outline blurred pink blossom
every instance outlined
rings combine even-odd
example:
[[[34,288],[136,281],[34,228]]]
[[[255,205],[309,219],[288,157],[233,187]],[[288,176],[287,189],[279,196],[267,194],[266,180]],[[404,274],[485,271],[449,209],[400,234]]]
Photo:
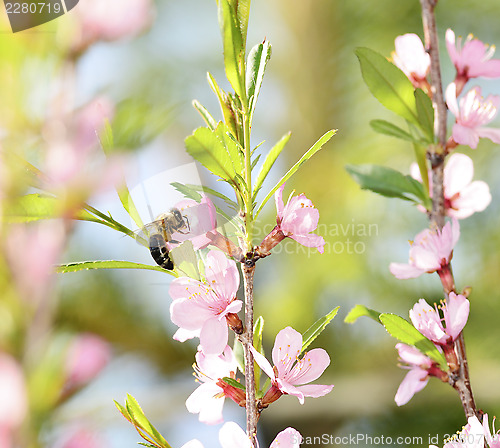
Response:
[[[447,216],[463,219],[472,215],[473,213],[482,211],[491,203],[491,196],[488,184],[482,181],[472,181],[474,173],[474,168],[472,159],[464,154],[455,153],[450,156],[444,170],[444,177],[443,181],[445,202],[445,208]],[[422,182],[420,173],[417,163],[411,165],[410,172],[412,177]],[[432,198],[432,180],[429,174],[429,189],[430,195]],[[421,211],[426,211],[423,207]]]
[[[195,376],[200,384],[198,388],[190,395],[186,401],[186,406],[189,412],[199,414],[199,421],[210,425],[222,423],[223,421],[222,411],[225,399],[224,392],[222,388],[217,385],[217,381],[221,378],[234,376],[237,370],[237,365],[236,360],[230,347],[227,345],[222,354],[218,355],[205,355],[200,349],[196,355]]]
[[[500,103],[500,96],[496,95],[489,95],[485,100],[481,95],[481,88],[476,86],[465,94],[458,103],[457,98],[457,86],[453,83],[448,86],[445,93],[447,105],[449,109],[456,117],[456,122],[453,126],[452,133],[453,140],[457,143],[469,146],[475,150],[479,142],[479,138],[487,138],[495,143],[500,144],[500,129],[495,128],[483,127],[494,119],[497,114]]]
[[[395,40],[395,52],[392,53],[392,57],[394,64],[404,72],[416,88],[422,87],[422,82],[426,82],[426,78],[429,72],[430,66],[430,56],[426,51],[419,36],[413,33],[409,33],[397,37]]]
[[[205,354],[221,354],[227,344],[228,338],[228,324],[233,325],[235,321],[241,322],[236,314],[240,311],[242,304],[241,300],[237,300],[236,296],[240,283],[239,273],[235,262],[229,259],[220,251],[213,250],[208,253],[205,268],[206,281],[202,282],[188,277],[178,277],[171,284],[169,292],[173,302],[170,308],[172,322],[182,329],[180,340],[190,335],[195,336],[199,330],[200,344]],[[174,339],[179,335],[175,334]]]
[[[411,246],[408,264],[398,263],[390,263],[390,271],[396,278],[401,279],[415,278],[426,272],[431,273],[448,267],[452,257],[454,247],[459,238],[460,234],[459,225],[457,220],[453,218],[452,222],[447,222],[441,231],[437,229],[425,229],[416,236],[414,242],[410,242]]]
[[[264,356],[251,347],[255,360],[264,372],[271,378],[272,386],[263,399],[264,404],[274,401],[282,394],[289,394],[297,397],[300,403],[304,404],[304,397],[321,397],[332,391],[334,385],[304,385],[319,378],[330,363],[330,357],[324,349],[318,348],[305,353],[302,359],[298,359],[302,348],[302,335],[291,327],[286,327],[277,334],[272,353],[274,369]],[[275,398],[271,401],[265,399],[271,395]]]
[[[219,431],[219,441],[222,448],[254,448],[250,440],[244,431],[235,422],[226,422]],[[293,428],[289,427],[279,433],[271,444],[269,448],[298,448],[302,440],[301,434]],[[203,448],[203,444],[195,439],[184,444],[181,448]]]
[[[81,428],[74,430],[68,434],[57,444],[57,448],[105,448],[109,446],[103,439],[94,432],[86,429]]]
[[[11,448],[10,444],[11,432],[20,426],[27,414],[28,406],[27,394],[24,375],[21,367],[15,359],[8,354],[0,352],[0,448]]]
[[[20,294],[26,301],[36,304],[44,300],[52,285],[55,265],[59,259],[66,240],[66,230],[64,221],[59,219],[43,220],[28,224],[15,224],[9,230],[6,242],[6,257]]]
[[[177,241],[182,242],[188,240],[192,242],[195,250],[203,249],[208,246],[211,241],[207,236],[207,232],[215,230],[217,226],[216,211],[215,206],[208,196],[203,194],[200,203],[190,199],[186,199],[177,203],[174,208],[179,209],[189,224],[189,229],[184,233],[176,232],[172,234],[172,238]]]
[[[154,4],[152,0],[86,0],[78,5],[75,9],[75,15],[78,21],[80,34],[80,39],[74,45],[77,50],[83,50],[90,44],[99,40],[111,41],[134,36],[145,30],[151,23],[153,19],[153,10]]]
[[[108,363],[111,357],[111,349],[109,344],[103,339],[96,335],[88,333],[84,333],[77,336],[72,342],[67,353],[66,364],[67,384],[69,388],[79,387],[85,385],[97,376]]]
[[[416,329],[426,337],[435,343],[441,345],[446,345],[452,343],[457,338],[467,322],[470,304],[468,300],[462,295],[450,292],[448,298],[441,302],[440,308],[443,314],[442,320],[436,305],[433,309],[423,298],[419,300],[410,311],[410,318]],[[443,319],[446,326],[443,326]]]
[[[462,46],[462,38],[455,39],[455,34],[450,28],[446,32],[446,45],[451,61],[455,65],[457,72],[455,81],[458,85],[458,92],[460,93],[464,84],[471,78],[481,77],[490,78],[500,77],[500,59],[492,59],[495,50],[495,46],[488,46],[479,40],[474,38],[470,33]]]

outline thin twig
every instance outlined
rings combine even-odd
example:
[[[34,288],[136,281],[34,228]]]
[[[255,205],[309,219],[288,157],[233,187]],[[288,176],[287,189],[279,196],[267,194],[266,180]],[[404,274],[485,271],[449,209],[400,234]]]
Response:
[[[245,377],[246,395],[247,433],[252,442],[253,446],[257,446],[257,441],[256,437],[257,429],[258,415],[256,403],[255,378],[254,371],[254,361],[253,356],[249,348],[253,343],[253,316],[254,312],[253,295],[253,283],[255,266],[250,266],[243,265],[245,304],[245,331],[243,335],[245,362]]]

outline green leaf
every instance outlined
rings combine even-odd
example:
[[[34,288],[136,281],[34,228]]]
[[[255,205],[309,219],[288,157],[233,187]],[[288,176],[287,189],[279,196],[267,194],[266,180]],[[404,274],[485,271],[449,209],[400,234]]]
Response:
[[[421,89],[419,88],[415,90],[416,109],[417,111],[418,120],[420,127],[426,136],[429,143],[433,143],[435,139],[434,134],[434,111],[432,101],[426,93]]]
[[[407,132],[403,130],[397,126],[391,123],[384,120],[377,119],[370,121],[370,125],[374,131],[386,135],[398,138],[404,140],[412,142],[418,141],[417,139]]]
[[[223,377],[222,380],[231,386],[232,386],[241,390],[246,390],[245,386],[241,384],[241,383],[234,379],[229,377]]]
[[[238,124],[237,113],[234,109],[234,105],[232,100],[222,88],[220,88],[216,81],[209,72],[207,75],[209,85],[212,89],[216,95],[219,102],[224,119],[225,124],[230,128],[232,135],[238,136]]]
[[[233,348],[233,352],[238,368],[243,374],[245,373],[245,369],[244,352],[243,347],[240,341],[236,338],[234,340]]]
[[[253,116],[256,104],[264,76],[266,67],[271,55],[271,44],[267,41],[265,41],[255,46],[250,50],[247,60],[246,84],[247,90],[247,97],[249,101],[249,122],[252,123]]]
[[[172,275],[176,275],[171,271],[164,269],[159,266],[148,265],[126,261],[108,260],[103,261],[88,261],[64,264],[62,265],[56,266],[56,273],[67,273],[76,272],[84,270],[103,269],[140,269],[158,271]]]
[[[338,312],[340,306],[338,306],[324,316],[319,319],[303,334],[303,342],[302,346],[301,353],[306,350],[309,345],[318,337],[330,322],[331,322]]]
[[[206,123],[209,128],[213,131],[214,131],[217,126],[217,122],[204,106],[196,100],[195,99],[192,103],[194,108],[198,111]]]
[[[427,165],[427,148],[414,142],[413,146],[416,159],[419,169],[420,174],[425,188],[426,196],[427,201],[423,204],[429,211],[432,206],[432,202],[429,196],[429,173]]]
[[[362,189],[367,189],[384,196],[398,198],[411,201],[418,203],[426,203],[427,197],[422,184],[410,176],[404,174],[391,168],[368,164],[363,165],[347,165],[346,169],[356,182],[360,185]]]
[[[381,322],[389,334],[403,343],[413,346],[440,365],[441,369],[446,370],[448,369],[446,360],[443,354],[439,352],[435,345],[418,331],[411,323],[401,317],[394,314],[388,314],[384,313],[379,316]]]
[[[223,200],[230,207],[234,209],[238,207],[237,203],[233,201],[223,194],[211,188],[205,186],[190,184],[183,184],[176,182],[172,182],[171,184],[175,189],[181,193],[186,197],[197,201],[198,203],[201,199],[201,195],[198,192],[202,192],[213,196]]]
[[[231,133],[227,125],[223,123],[219,123],[215,131],[215,133],[219,138],[225,147],[230,160],[232,163],[234,172],[237,174],[241,174],[244,170],[244,166],[243,153],[239,144],[234,138]]]
[[[243,38],[237,15],[234,9],[231,5],[235,1],[223,0],[219,0],[219,24],[221,29],[223,41],[224,61],[226,76],[238,96],[243,97],[245,93],[243,76],[244,58],[245,51]]]
[[[171,448],[165,439],[148,420],[139,404],[135,398],[129,394],[127,394],[126,404],[126,408],[129,414],[132,418],[136,425],[142,429],[149,435],[162,447]],[[149,442],[153,442],[154,441],[144,438]]]
[[[291,137],[291,133],[289,132],[282,137],[273,147],[268,153],[260,171],[257,177],[254,187],[254,198],[255,198],[272,167],[281,153]]]
[[[243,42],[243,46],[245,49],[246,43],[247,33],[249,17],[250,13],[250,6],[251,0],[230,0],[230,2],[235,9],[236,7],[236,13]]]
[[[254,216],[256,218],[264,206],[267,202],[274,194],[280,187],[284,183],[308,160],[317,152],[321,149],[323,145],[327,143],[336,132],[336,130],[330,130],[323,135],[299,160],[278,182],[273,188],[267,195],[261,203]]]
[[[185,139],[185,143],[187,151],[193,158],[199,162],[214,174],[227,181],[233,181],[236,175],[233,164],[223,143],[215,132],[205,127],[195,129],[193,134]]]
[[[263,337],[264,321],[263,317],[259,316],[254,322],[253,345],[256,350],[263,355],[264,355],[263,347],[262,342]],[[262,372],[260,366],[254,361],[254,370],[256,390],[259,390],[261,374]]]
[[[355,52],[360,62],[362,74],[365,82],[373,95],[387,108],[411,122],[418,125],[419,123],[416,106],[413,85],[402,71],[380,54],[368,48],[358,48]]]
[[[381,323],[379,318],[380,314],[382,314],[363,305],[356,305],[348,314],[345,318],[343,322],[352,324],[360,317],[365,316],[369,317],[379,323]]]

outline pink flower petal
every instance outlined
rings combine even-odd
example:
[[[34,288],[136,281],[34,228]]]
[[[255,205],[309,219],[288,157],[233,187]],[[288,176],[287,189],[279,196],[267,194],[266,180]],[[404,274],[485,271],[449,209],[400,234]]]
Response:
[[[445,197],[451,197],[460,192],[469,185],[472,181],[474,173],[473,161],[466,155],[458,153],[455,153],[450,156],[447,164],[444,169],[444,179]]]
[[[399,342],[396,346],[399,356],[403,362],[415,366],[420,366],[431,367],[432,363],[431,359],[423,354],[416,348]]]
[[[187,330],[183,328],[179,328],[173,335],[173,339],[178,341],[180,342],[184,342],[195,337],[199,338],[200,332],[201,329],[193,330]]]
[[[500,144],[500,129],[494,128],[478,127],[480,128],[476,128],[477,133],[479,137],[484,138],[490,139],[493,143]]]
[[[460,113],[460,112],[457,99],[456,83],[452,83],[447,86],[445,93],[445,96],[446,102],[450,111],[451,112],[457,117],[459,117]]]
[[[284,182],[278,189],[275,193],[275,200],[277,211],[277,215],[280,220],[281,220],[283,216],[284,207],[283,198],[282,200],[283,191],[285,186]]]
[[[232,422],[228,422],[224,424],[219,432],[219,441],[222,447],[223,448],[253,448],[250,440],[246,434],[236,423]]]
[[[330,358],[328,354],[324,349],[316,348],[306,353],[301,360],[297,362],[290,372],[284,376],[287,381],[295,385],[308,383],[315,380],[321,376],[330,363]]]
[[[204,448],[203,444],[198,440],[197,439],[193,439],[182,446],[181,448]]]
[[[412,368],[407,374],[401,383],[399,387],[395,397],[395,401],[398,406],[401,406],[409,402],[413,395],[423,389],[427,384],[428,380],[428,376],[427,371],[419,368]]]
[[[269,448],[299,448],[302,438],[301,434],[294,428],[289,427],[279,433],[271,444]]]
[[[192,331],[201,329],[206,320],[213,317],[213,312],[204,302],[200,303],[189,298],[184,298],[173,301],[170,307],[171,320],[174,324],[184,329]]]
[[[462,219],[471,216],[473,213],[483,211],[490,203],[492,198],[490,192],[489,187],[484,181],[475,181],[461,191],[459,197],[452,201],[452,209],[448,210],[448,214],[458,219]]]
[[[451,29],[447,29],[445,36],[446,44],[447,49],[451,60],[454,65],[456,65],[458,61],[458,54],[456,49],[455,40],[455,34]]]
[[[413,265],[401,263],[396,263],[392,262],[389,267],[390,271],[396,278],[401,279],[405,279],[416,278],[426,272],[426,271],[417,267]]]
[[[324,253],[324,245],[326,244],[324,238],[318,235],[312,234],[304,235],[300,235],[294,234],[289,236],[291,238],[298,242],[298,243],[307,247],[313,247],[317,248],[320,253]]]
[[[452,132],[452,136],[456,143],[468,146],[472,149],[476,149],[479,142],[479,136],[476,130],[472,128],[463,126],[463,125],[457,123],[453,125]]]
[[[279,373],[278,377],[283,377],[284,374],[289,371],[296,360],[302,348],[302,335],[291,327],[286,327],[277,334],[272,352],[272,357],[274,365],[277,367]]]
[[[324,396],[331,392],[334,386],[335,385],[324,385],[312,384],[314,385],[308,384],[310,385],[305,385],[297,386],[297,390],[299,390],[305,397],[309,397],[316,398]]]
[[[224,397],[218,398],[214,396],[224,391],[214,383],[216,382],[208,382],[202,384],[190,395],[186,401],[186,407],[189,413],[199,414],[199,421],[206,424],[212,425],[221,423],[224,421],[222,413],[224,402]]]
[[[267,376],[273,380],[275,378],[275,374],[274,373],[273,368],[267,359],[252,346],[250,346],[250,349],[254,357],[255,361],[264,372]]]
[[[206,278],[209,285],[218,292],[221,297],[228,300],[232,300],[236,296],[239,286],[240,279],[238,270],[234,261],[227,258],[223,252],[216,250],[211,250],[208,254],[205,269]]]
[[[200,346],[205,354],[212,354],[216,355],[222,353],[228,342],[228,327],[225,320],[221,321],[217,318],[210,318],[204,322],[200,335]]]
[[[425,50],[421,40],[419,36],[413,33],[409,33],[404,35],[398,36],[395,40],[395,49],[396,51],[393,55],[393,60],[396,66],[398,66],[412,81],[412,75],[415,75],[417,78],[424,79],[427,75],[430,65],[430,56]]]
[[[470,303],[463,295],[458,295],[450,291],[444,310],[444,315],[446,326],[446,333],[452,337],[454,341],[463,329],[468,320]]]
[[[169,289],[169,294],[173,300],[186,298],[187,296],[206,295],[208,290],[207,286],[199,281],[188,277],[178,277],[171,282]]]

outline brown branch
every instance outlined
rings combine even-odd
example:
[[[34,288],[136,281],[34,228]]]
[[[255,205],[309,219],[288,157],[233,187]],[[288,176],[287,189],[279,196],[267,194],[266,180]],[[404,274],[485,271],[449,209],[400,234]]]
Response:
[[[422,8],[422,17],[426,50],[430,56],[430,63],[431,91],[435,117],[434,127],[437,144],[429,147],[427,155],[431,162],[432,176],[432,210],[430,214],[431,225],[440,229],[444,226],[445,211],[444,202],[444,188],[443,184],[444,162],[446,153],[447,117],[447,109],[443,94],[439,54],[439,45],[434,10],[438,0],[420,0]],[[455,342],[455,348],[458,360],[458,369],[450,383],[458,392],[467,418],[475,415],[479,417],[474,400],[470,382],[464,339],[461,333]],[[450,265],[451,284],[454,286],[454,282]],[[450,291],[445,291],[446,297]]]
[[[253,282],[255,269],[255,265],[249,266],[243,264],[245,304],[245,330],[242,336],[244,346],[245,366],[246,405],[247,425],[246,427],[247,433],[251,440],[253,446],[257,446],[257,442],[256,435],[257,431],[258,413],[256,403],[255,378],[254,371],[254,361],[253,356],[249,348],[253,343],[253,316],[254,312],[253,295]]]

